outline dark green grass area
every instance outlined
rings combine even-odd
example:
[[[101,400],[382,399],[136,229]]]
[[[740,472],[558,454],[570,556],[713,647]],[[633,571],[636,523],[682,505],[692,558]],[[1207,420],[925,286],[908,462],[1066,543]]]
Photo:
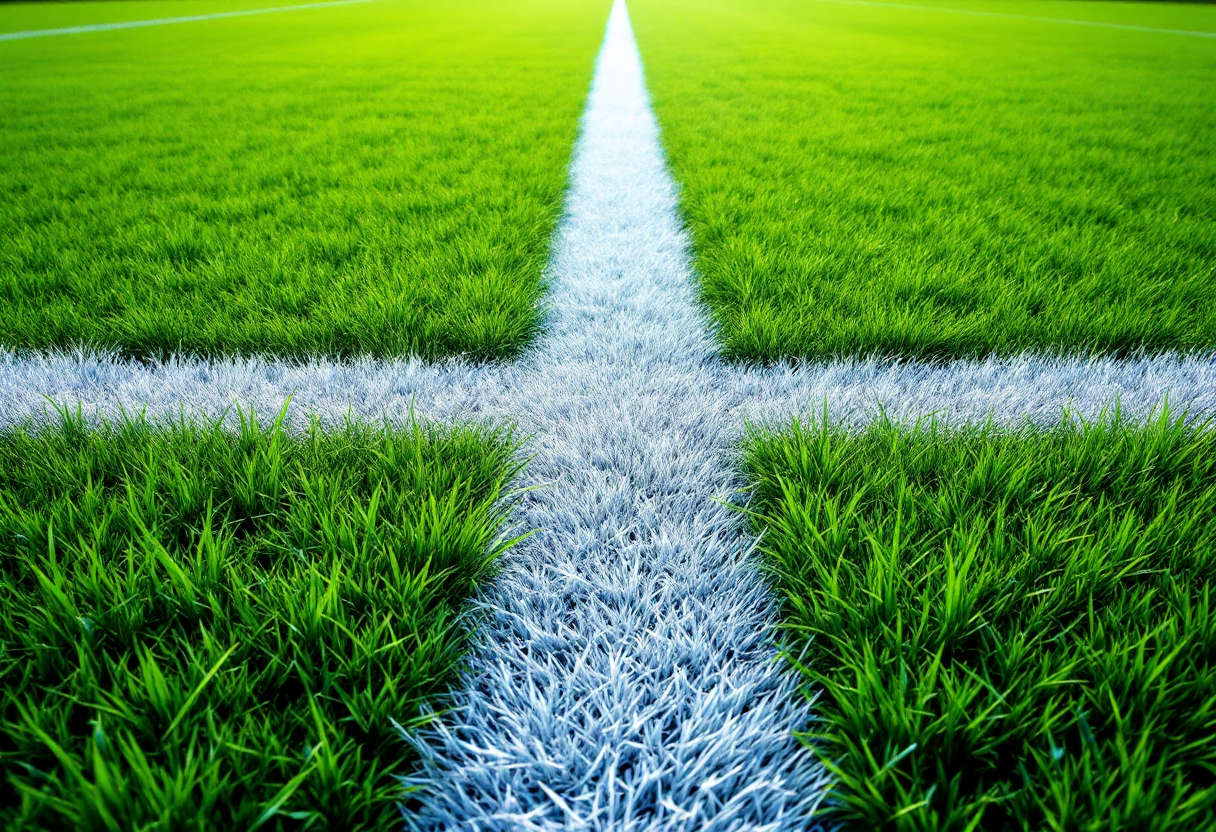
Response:
[[[1211,830],[1216,811],[1216,456],[1216,430],[1182,426],[1165,415],[1153,425],[1136,427],[1114,418],[1040,432],[877,423],[857,434],[832,426],[795,425],[785,433],[753,432],[746,455],[755,486],[754,519],[784,605],[789,654],[811,690],[823,691],[810,741],[839,778],[833,792],[838,817],[857,830]]]
[[[747,361],[863,354],[934,358],[1011,354],[1021,351],[1126,353],[1216,348],[1216,47],[1211,39],[904,8],[804,0],[634,0],[630,5],[651,91],[693,239],[702,292],[730,355]],[[938,5],[983,12],[1106,20],[1120,24],[1216,32],[1216,8],[1167,4],[961,0]]]
[[[0,43],[0,347],[45,349],[87,345],[154,360],[174,351],[204,355],[391,356],[510,358],[533,338],[539,326],[543,271],[564,193],[568,164],[608,7],[606,0],[387,0],[368,4]],[[139,4],[147,17],[174,16],[175,3]],[[230,10],[232,3],[189,3],[189,14]],[[80,4],[63,3],[65,21]]]
[[[0,827],[9,830],[389,829],[400,823],[398,775],[411,756],[392,720],[409,728],[452,679],[470,629],[457,611],[504,548],[502,486],[516,469],[508,436],[479,429],[359,426],[294,435],[248,416],[236,433],[219,425],[154,427],[136,419],[93,430],[71,415],[54,428],[0,431]]]

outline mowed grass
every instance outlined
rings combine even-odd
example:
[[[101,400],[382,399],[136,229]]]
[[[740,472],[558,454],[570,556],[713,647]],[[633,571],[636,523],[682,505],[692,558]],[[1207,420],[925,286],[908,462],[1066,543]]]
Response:
[[[92,429],[70,413],[52,428],[0,430],[0,826],[7,830],[393,829],[401,820],[393,800],[404,797],[395,778],[411,756],[393,721],[411,728],[451,680],[470,630],[457,611],[502,552],[503,485],[516,469],[507,435],[480,429],[349,425],[326,433],[314,426],[299,436],[246,415],[235,432],[216,423],[155,427],[136,419]]]
[[[562,203],[570,155],[608,8],[606,0],[388,0],[349,6],[0,43],[0,303],[0,346],[11,349],[102,348],[153,360],[168,354],[314,356],[512,357],[535,336],[550,240]],[[148,18],[228,10],[232,3],[140,4]],[[63,3],[64,22],[79,23],[81,4]],[[40,9],[39,27],[54,24]]]
[[[694,244],[703,295],[730,356],[755,361],[868,354],[925,358],[967,357],[1023,351],[1124,354],[1144,350],[1207,350],[1216,346],[1216,75],[1216,40],[1192,37],[819,0],[634,0],[630,6],[655,105]],[[962,0],[938,5],[977,11],[1111,21],[1123,24],[1216,32],[1216,8],[1195,5]]]
[[[753,431],[746,457],[756,490],[752,511],[766,560],[784,602],[788,654],[812,691],[822,691],[809,741],[837,776],[832,811],[852,828],[892,830],[1211,830],[1216,806],[1216,435],[1210,425],[1188,428],[1164,413],[1154,425],[1132,426],[1116,416],[1042,432],[978,427],[948,430],[930,421],[910,428],[879,422],[856,434],[831,425],[795,424],[785,431]]]
[[[0,33],[43,30],[76,26],[115,23],[300,5],[323,0],[89,0],[85,2],[47,2],[43,0],[34,0],[30,2],[6,2],[0,5]]]

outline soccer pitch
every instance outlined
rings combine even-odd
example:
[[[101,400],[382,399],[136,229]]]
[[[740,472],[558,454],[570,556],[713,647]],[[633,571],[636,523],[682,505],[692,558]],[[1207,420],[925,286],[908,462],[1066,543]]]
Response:
[[[636,0],[631,5],[652,94],[695,248],[702,289],[730,356],[750,360],[866,354],[935,358],[1042,352],[1130,354],[1142,349],[1184,351],[1216,347],[1216,307],[1211,302],[1216,273],[1216,112],[1210,104],[1216,73],[1214,40],[1148,29],[1216,31],[1216,9],[1200,5],[1044,2],[969,2],[919,5],[781,0]],[[1072,25],[1057,20],[1069,17],[1144,29]]]
[[[7,4],[0,16],[0,37],[7,35],[14,38],[33,32],[42,33],[84,26],[94,27],[120,24],[144,24],[156,21],[205,15],[230,14],[304,5],[310,0],[272,0],[266,3],[259,0],[229,0],[220,4],[214,0],[97,0],[93,2],[72,2],[54,3],[20,2]]]
[[[607,8],[605,2],[468,2],[433,4],[411,2],[366,3],[3,43],[0,67],[0,345],[9,349],[88,348],[159,360],[172,354],[377,357],[466,355],[477,359],[510,358],[535,336],[549,241],[561,207],[569,157]],[[64,25],[248,10],[250,3],[113,3],[4,6],[5,28],[51,28],[60,8]]]
[[[0,5],[0,89],[0,187],[0,444],[0,821],[9,829],[640,830],[1203,830],[1216,809],[1211,593],[1216,539],[1216,350],[1210,338],[1213,252],[1210,77],[1216,64],[1216,18],[1207,8],[1133,3],[644,0],[564,3],[557,0],[376,0],[318,5],[187,1]]]
[[[0,678],[6,695],[0,703],[0,823],[7,829],[142,829],[284,828],[278,812],[291,813],[295,828],[370,829],[392,825],[401,788],[393,778],[410,756],[393,720],[409,725],[452,678],[469,631],[457,613],[502,551],[503,485],[517,471],[507,435],[470,429],[344,427],[295,435],[246,413],[235,432],[218,423],[156,427],[137,419],[92,428],[72,413],[42,431],[0,430]]]
[[[930,420],[911,429],[878,421],[857,434],[826,424],[752,434],[746,451],[757,498],[751,508],[767,561],[785,601],[789,653],[811,689],[823,691],[812,739],[837,776],[838,817],[858,829],[1209,829],[1216,798],[1211,772],[1216,698],[1215,620],[1209,599],[1216,565],[1216,431],[1189,429],[1163,413],[1155,424],[1134,427],[1111,417],[1088,424],[1067,423],[1051,431],[944,430]]]

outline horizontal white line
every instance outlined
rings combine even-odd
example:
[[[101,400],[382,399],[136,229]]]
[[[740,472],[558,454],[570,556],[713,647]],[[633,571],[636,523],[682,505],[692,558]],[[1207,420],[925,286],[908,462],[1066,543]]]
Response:
[[[1206,38],[1216,38],[1216,32],[1170,29],[1109,22],[1015,14],[1006,12],[995,12],[893,2],[883,2],[879,0],[820,0],[820,2],[920,10],[975,16],[1005,18],[1103,28]]]
[[[369,421],[407,422],[412,414],[433,421],[532,421],[582,388],[602,368],[600,358],[572,351],[542,359],[539,349],[518,363],[475,364],[457,359],[433,362],[417,359],[296,362],[262,358],[202,359],[178,355],[163,363],[128,360],[106,352],[12,352],[0,346],[0,429],[56,419],[56,408],[80,409],[92,421],[142,411],[153,422],[174,421],[183,415],[207,420],[253,407],[258,413],[278,413],[290,398],[289,423],[304,428],[313,414],[326,424],[340,423],[347,415]],[[932,362],[863,357],[750,366],[708,360],[679,381],[704,390],[706,398],[741,421],[779,424],[793,418],[828,419],[859,428],[883,416],[906,424],[931,415],[955,425],[990,421],[1010,427],[1030,423],[1047,429],[1069,414],[1093,419],[1117,404],[1126,418],[1143,421],[1168,400],[1171,412],[1197,420],[1216,419],[1216,353],[1144,355],[1139,357],[1023,355]],[[654,340],[674,353],[705,346],[658,335]],[[647,309],[654,316],[678,314],[659,301]]]
[[[1167,397],[1174,411],[1198,419],[1216,415],[1216,354],[1097,358],[1033,355],[954,362],[890,361],[870,358],[752,367],[723,362],[698,302],[688,249],[625,9],[618,4],[602,51],[573,164],[565,214],[554,245],[545,335],[522,359],[508,363],[381,361],[174,360],[146,364],[109,355],[0,351],[0,427],[45,420],[55,406],[81,411],[86,418],[144,411],[151,421],[234,412],[233,404],[275,414],[292,395],[289,423],[304,427],[310,414],[331,425],[346,417],[407,423],[408,419],[512,421],[530,438],[515,521],[532,535],[505,557],[498,580],[478,597],[479,622],[462,678],[443,717],[413,739],[423,762],[409,779],[423,808],[402,820],[421,830],[669,830],[803,832],[822,829],[818,814],[831,778],[794,734],[814,726],[812,707],[797,694],[801,680],[776,655],[777,600],[762,576],[742,517],[724,504],[739,499],[738,445],[746,422],[779,425],[793,416],[861,425],[882,413],[902,423],[932,413],[949,422],[1052,425],[1073,412],[1092,418],[1117,401],[1128,419],[1143,420]]]
[[[157,420],[182,413],[218,415],[236,402],[272,414],[294,393],[292,420],[407,417],[512,420],[532,436],[516,521],[533,534],[505,558],[499,580],[477,600],[482,615],[451,710],[414,739],[423,763],[409,781],[422,808],[403,819],[416,829],[551,829],[815,831],[830,777],[794,734],[813,725],[811,707],[797,692],[801,682],[775,654],[776,599],[762,576],[742,518],[724,504],[740,497],[736,453],[745,420],[775,422],[797,415],[830,415],[854,423],[883,410],[896,418],[936,411],[951,419],[1051,423],[1069,406],[1089,414],[1118,398],[1139,416],[1166,397],[1193,416],[1216,412],[1216,356],[1158,356],[1130,360],[1035,357],[935,363],[865,359],[749,368],[722,363],[698,302],[674,185],[667,172],[626,11],[618,1],[605,39],[575,156],[565,214],[555,242],[546,335],[522,360],[508,364],[436,363],[178,359],[150,365],[94,354],[0,352],[0,427],[40,418],[56,405],[94,416],[126,408]]]
[[[372,2],[372,0],[327,0],[323,2],[306,4],[186,16],[95,24],[49,29],[0,33],[0,41],[7,41],[49,36],[64,35],[144,27],[274,13],[280,12]]]

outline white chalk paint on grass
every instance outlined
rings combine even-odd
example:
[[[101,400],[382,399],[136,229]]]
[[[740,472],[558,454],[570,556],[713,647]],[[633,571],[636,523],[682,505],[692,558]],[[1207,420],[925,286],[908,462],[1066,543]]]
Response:
[[[0,355],[0,424],[46,419],[52,402],[98,417],[145,409],[153,419],[218,415],[238,404],[269,415],[294,396],[290,420],[360,418],[514,421],[531,436],[526,492],[516,520],[532,537],[506,557],[501,577],[477,602],[485,616],[451,713],[418,741],[424,766],[410,782],[424,787],[412,824],[426,829],[810,829],[828,779],[792,735],[812,718],[771,647],[775,600],[759,575],[741,520],[719,502],[736,496],[738,443],[745,420],[784,421],[794,414],[863,424],[882,410],[901,420],[936,413],[950,420],[1055,423],[1066,406],[1092,417],[1118,398],[1130,416],[1145,416],[1165,398],[1199,418],[1216,414],[1216,356],[1164,356],[1123,361],[1032,357],[935,364],[863,360],[748,369],[723,363],[696,299],[688,251],[624,7],[613,10],[575,158],[566,212],[554,245],[546,334],[521,361],[510,364],[379,362],[174,361],[152,366],[94,354]]]
[[[175,420],[182,415],[210,419],[241,409],[276,415],[291,400],[288,422],[301,427],[314,415],[327,425],[349,417],[405,423],[412,415],[429,420],[512,421],[532,407],[542,407],[556,392],[543,387],[553,376],[536,373],[536,353],[515,364],[475,364],[454,359],[431,364],[417,359],[291,362],[257,358],[217,360],[174,358],[162,364],[147,364],[93,351],[18,354],[0,349],[0,426],[55,421],[59,409],[80,410],[93,420],[143,411],[151,421]],[[697,385],[715,395],[716,406],[739,420],[779,424],[795,417],[818,422],[824,417],[853,426],[863,426],[882,414],[904,423],[931,416],[956,424],[993,420],[1002,425],[1054,426],[1067,410],[1090,420],[1118,405],[1125,416],[1136,421],[1151,417],[1164,402],[1175,413],[1196,421],[1216,417],[1216,355],[1166,355],[1119,359],[1035,356],[935,362],[857,359],[750,367],[708,361],[697,369]]]
[[[737,441],[737,421],[724,405],[721,367],[689,280],[686,238],[676,218],[676,189],[667,174],[624,5],[613,9],[575,156],[565,219],[554,247],[548,334],[526,366],[537,396],[520,395],[511,408],[535,435],[519,523],[535,533],[512,554],[508,568],[480,604],[484,616],[452,714],[416,739],[424,763],[408,783],[420,787],[418,810],[406,822],[420,829],[811,829],[828,780],[823,769],[793,735],[809,726],[810,713],[770,643],[776,612],[772,594],[759,575],[738,515],[723,505],[737,487],[731,451]]]
[[[515,420],[526,408],[518,403],[545,402],[554,392],[541,387],[552,378],[535,372],[535,354],[515,364],[474,364],[458,360],[430,363],[414,359],[292,362],[258,358],[221,360],[176,358],[162,364],[147,364],[93,351],[18,354],[0,349],[0,426],[55,420],[58,408],[78,409],[92,419],[142,411],[153,421],[175,420],[182,415],[211,419],[239,408],[275,415],[291,400],[288,422],[301,427],[314,415],[330,425],[348,416],[374,421],[406,422],[412,415],[431,420]],[[935,362],[859,359],[753,367],[708,363],[698,369],[698,384],[716,393],[717,406],[741,419],[777,424],[796,417],[817,421],[825,416],[858,427],[883,414],[904,423],[932,415],[953,424],[992,420],[1005,426],[1029,422],[1043,428],[1058,423],[1065,410],[1091,419],[1118,403],[1124,415],[1137,420],[1149,417],[1167,400],[1172,412],[1198,420],[1216,417],[1216,355],[1164,355],[1122,359],[1035,356]]]

